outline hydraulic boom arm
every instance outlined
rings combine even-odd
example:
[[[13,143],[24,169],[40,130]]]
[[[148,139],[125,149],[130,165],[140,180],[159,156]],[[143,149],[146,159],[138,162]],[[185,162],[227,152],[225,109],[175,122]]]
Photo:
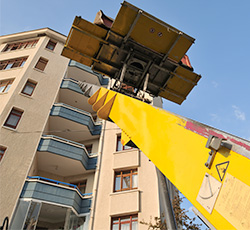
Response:
[[[122,141],[124,145],[132,141],[157,167],[210,222],[217,229],[250,229],[250,176],[250,144],[246,141],[231,135],[199,123],[152,106],[140,101],[119,93],[101,87],[89,100],[89,102],[100,118],[113,121],[122,129]]]
[[[116,123],[122,129],[122,143],[139,147],[157,167],[183,194],[216,229],[250,229],[250,142],[205,125],[144,103],[146,101],[150,103],[146,95],[159,96],[181,105],[190,92],[202,77],[194,72],[186,53],[190,46],[194,43],[194,39],[188,35],[142,10],[124,1],[115,19],[111,19],[99,11],[94,24],[76,16],[70,31],[62,55],[88,66],[94,70],[111,78],[110,85],[114,91],[101,88],[94,94],[95,86],[80,85],[86,96],[93,95],[89,100],[99,117]]]

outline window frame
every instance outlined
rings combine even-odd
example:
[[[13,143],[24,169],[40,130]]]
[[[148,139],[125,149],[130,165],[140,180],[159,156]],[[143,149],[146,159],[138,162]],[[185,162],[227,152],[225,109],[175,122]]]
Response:
[[[45,69],[48,63],[48,59],[41,57],[40,57],[36,63],[35,67],[33,67],[37,70],[44,72]],[[45,66],[42,68],[41,68],[38,66],[42,64],[43,65]]]
[[[84,194],[86,193],[87,180],[80,180],[82,181],[73,182],[72,184],[77,186],[77,187],[82,194]],[[81,188],[84,188],[84,193],[81,191]]]
[[[57,42],[54,42],[54,41],[50,39],[47,44],[45,48],[51,51],[55,51],[54,50],[56,46]],[[54,49],[49,48],[51,45],[53,48]]]
[[[21,92],[23,94],[28,96],[32,96],[36,87],[37,83],[38,82],[31,81],[33,80],[28,79],[25,84]],[[33,89],[31,93],[30,94],[25,92],[24,91],[26,87],[27,86],[29,86],[27,85],[32,86],[32,90]]]
[[[134,215],[121,216],[117,217],[112,217],[111,220],[111,230],[115,229],[114,228],[114,225],[118,225],[118,229],[120,230],[124,224],[129,224],[129,230],[132,230],[132,223],[135,222],[137,223],[137,230],[138,228],[138,214],[134,214]],[[124,222],[124,219],[128,219],[129,217],[129,220],[125,220]],[[117,223],[114,223],[115,222]]]
[[[115,171],[114,174],[114,185],[113,192],[120,192],[125,191],[134,190],[138,189],[138,169],[136,168],[134,169],[123,170]],[[128,177],[129,175],[129,187],[125,188],[124,189],[123,182],[123,178]],[[133,187],[133,175],[136,175],[137,181],[137,187]],[[118,189],[116,189],[117,178],[120,178],[120,188]]]
[[[0,162],[1,162],[6,152],[7,148],[8,147],[5,147],[1,145],[0,146]]]
[[[21,110],[14,107],[13,107],[8,115],[7,119],[5,121],[3,126],[9,128],[16,129],[20,121],[24,111]],[[8,122],[11,117],[11,116],[15,116],[19,118],[18,119],[15,125],[8,124]]]
[[[6,79],[8,80],[4,79],[6,80],[1,80],[0,82],[0,91],[2,86],[4,86],[2,92],[1,90],[0,92],[0,94],[3,93],[7,93],[12,85],[14,81],[14,79]],[[6,84],[2,84],[5,83],[6,82]]]
[[[36,40],[31,40],[22,42],[12,43],[6,44],[6,45],[1,52],[9,52],[21,49],[22,51],[22,49],[31,48],[35,47],[39,40],[40,39],[34,39]],[[14,49],[12,48],[17,47]]]
[[[23,67],[23,66],[27,60],[29,58],[27,57],[20,57],[22,58],[18,58],[6,60],[0,61],[0,71],[3,70],[8,70],[14,68]]]
[[[117,135],[116,146],[116,152],[127,150],[130,150],[134,148],[126,145],[123,145],[121,142],[121,135]],[[121,149],[118,147],[121,146]]]

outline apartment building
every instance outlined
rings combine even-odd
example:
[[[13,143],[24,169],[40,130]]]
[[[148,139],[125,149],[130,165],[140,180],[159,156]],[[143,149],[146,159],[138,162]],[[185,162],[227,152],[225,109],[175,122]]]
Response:
[[[9,217],[11,229],[92,229],[100,230],[115,229],[147,229],[147,225],[141,225],[140,220],[148,221],[152,218],[160,216],[164,202],[161,187],[158,181],[157,170],[153,164],[139,149],[121,145],[121,130],[113,123],[99,120],[92,108],[87,102],[88,98],[83,93],[76,82],[83,81],[100,86],[108,87],[108,79],[90,68],[60,55],[66,40],[65,36],[48,28],[44,28],[0,37],[0,226],[5,217]]]

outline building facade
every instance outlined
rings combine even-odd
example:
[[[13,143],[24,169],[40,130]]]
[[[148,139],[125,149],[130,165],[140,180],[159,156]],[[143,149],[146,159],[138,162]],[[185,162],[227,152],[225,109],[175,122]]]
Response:
[[[162,202],[156,168],[140,150],[121,145],[121,130],[113,123],[99,120],[78,85],[77,81],[83,81],[100,86],[108,87],[108,79],[100,74],[93,72],[90,68],[60,55],[66,40],[65,36],[48,28],[14,34],[0,37],[0,206],[0,225],[5,217],[9,217],[11,229],[93,229],[102,230],[115,229],[147,229],[147,226],[138,222],[143,221],[149,222],[151,218],[160,217]]]

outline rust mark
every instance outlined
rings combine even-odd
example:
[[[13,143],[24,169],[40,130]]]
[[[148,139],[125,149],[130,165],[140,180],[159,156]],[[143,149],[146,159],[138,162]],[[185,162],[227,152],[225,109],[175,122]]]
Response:
[[[189,121],[187,121],[186,124],[185,128],[200,135],[206,137],[207,139],[209,135],[213,135],[218,137],[220,138],[227,139],[226,137],[221,134],[209,129],[205,126],[201,124]]]
[[[235,144],[236,144],[243,147],[247,150],[250,151],[250,146],[240,141],[238,141],[232,138],[228,139]]]
[[[247,144],[239,140],[237,140],[229,136],[225,136],[218,132],[217,132],[202,124],[197,122],[187,121],[186,124],[185,128],[206,138],[208,138],[209,135],[213,135],[226,140],[230,141],[235,144],[246,149],[248,151],[250,151],[250,145]]]

